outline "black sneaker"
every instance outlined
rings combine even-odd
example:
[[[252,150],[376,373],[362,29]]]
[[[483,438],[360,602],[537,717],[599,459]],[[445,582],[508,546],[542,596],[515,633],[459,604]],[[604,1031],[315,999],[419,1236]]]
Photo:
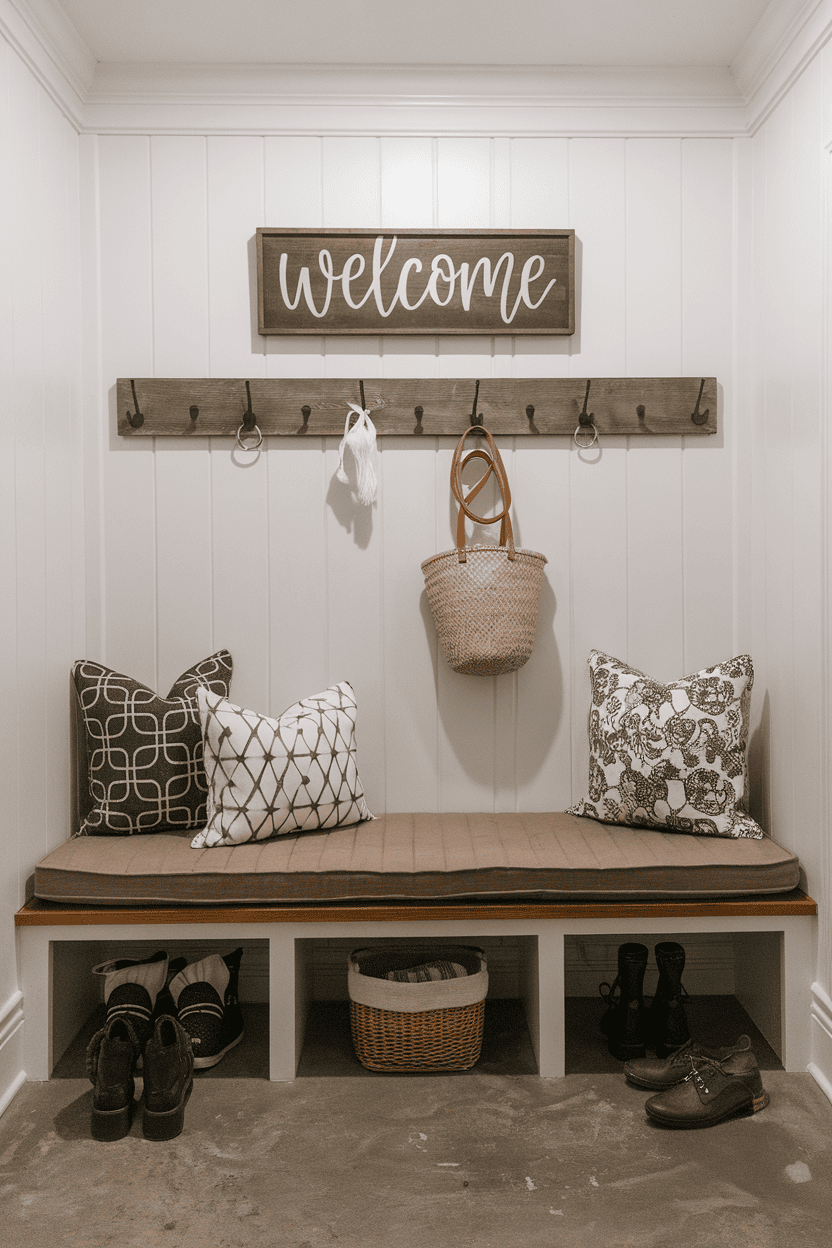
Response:
[[[238,1001],[238,987],[239,971],[243,950],[239,948],[230,954],[223,956],[213,954],[187,967],[174,977],[170,985],[170,993],[176,1007],[176,1016],[190,1038],[193,1050],[195,1069],[205,1069],[216,1065],[226,1053],[242,1040],[244,1032],[243,1016]]]
[[[107,1012],[106,1020],[107,1025],[117,1017],[129,1021],[142,1048],[151,1034],[155,1008],[158,996],[165,986],[168,970],[168,957],[166,951],[161,950],[145,959],[118,959],[95,966],[92,973],[104,977],[104,995]]]

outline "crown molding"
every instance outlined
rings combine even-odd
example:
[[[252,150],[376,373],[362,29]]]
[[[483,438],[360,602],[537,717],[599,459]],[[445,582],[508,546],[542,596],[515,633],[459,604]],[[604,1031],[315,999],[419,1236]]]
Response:
[[[87,99],[87,124],[98,132],[164,133],[359,134],[664,134],[731,135],[742,125],[742,102],[727,68],[556,67],[201,65],[130,65],[101,64]]]
[[[753,135],[765,122],[803,71],[832,36],[832,0],[772,0],[731,66],[737,84],[746,102],[746,132]]]
[[[0,0],[0,29],[78,132],[101,134],[409,134],[658,136],[733,137],[751,135],[762,125],[806,65],[832,35],[832,0],[773,0],[731,67],[531,67],[291,65],[98,64],[57,0]]]
[[[53,101],[77,130],[83,130],[85,101],[95,73],[96,61],[61,7],[50,0],[0,0],[0,32],[14,49]]]

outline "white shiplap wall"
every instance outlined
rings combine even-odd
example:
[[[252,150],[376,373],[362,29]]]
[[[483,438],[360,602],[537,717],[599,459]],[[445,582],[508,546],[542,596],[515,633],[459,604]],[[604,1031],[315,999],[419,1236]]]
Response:
[[[22,1079],[21,1043],[23,1019],[16,969],[13,918],[36,860],[66,837],[70,816],[68,712],[68,672],[75,650],[84,643],[84,511],[80,409],[81,368],[78,137],[6,41],[0,37],[0,499],[0,649],[3,655],[3,713],[0,717],[0,993],[0,1112]]]
[[[832,102],[832,51],[828,46],[812,60],[768,120],[749,143],[746,179],[740,197],[738,343],[744,400],[738,412],[738,510],[741,557],[738,561],[741,644],[755,653],[763,699],[751,753],[760,788],[764,824],[776,838],[799,852],[811,893],[819,902],[819,942],[813,1010],[814,1073],[832,1097],[832,931],[829,920],[832,879],[829,842],[829,616],[826,598],[829,588],[829,248],[830,106]]]
[[[733,650],[732,467],[729,420],[714,438],[605,439],[599,456],[580,456],[569,439],[508,440],[503,447],[513,491],[518,539],[549,556],[536,651],[518,675],[486,680],[452,674],[438,652],[424,604],[420,560],[451,544],[450,441],[381,442],[379,504],[371,511],[354,507],[336,480],[337,440],[269,441],[256,463],[243,463],[228,440],[120,440],[114,433],[114,384],[117,376],[485,376],[717,374],[730,405],[734,146],[729,139],[308,138],[107,136],[98,138],[86,169],[98,203],[102,390],[111,401],[98,419],[103,548],[101,593],[88,606],[102,616],[99,658],[164,690],[189,663],[223,644],[234,653],[234,700],[272,713],[338,679],[350,679],[358,693],[360,766],[374,810],[560,808],[582,792],[586,769],[587,653],[598,646],[668,679],[724,658]],[[579,240],[579,333],[571,340],[321,338],[286,342],[258,337],[253,324],[253,236],[259,225],[576,227]]]

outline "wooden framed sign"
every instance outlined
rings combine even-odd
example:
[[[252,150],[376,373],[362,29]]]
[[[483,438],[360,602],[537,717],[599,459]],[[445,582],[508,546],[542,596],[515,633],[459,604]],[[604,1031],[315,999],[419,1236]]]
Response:
[[[323,230],[258,228],[257,239],[259,333],[263,335],[306,334],[407,334],[568,335],[575,332],[574,230]]]

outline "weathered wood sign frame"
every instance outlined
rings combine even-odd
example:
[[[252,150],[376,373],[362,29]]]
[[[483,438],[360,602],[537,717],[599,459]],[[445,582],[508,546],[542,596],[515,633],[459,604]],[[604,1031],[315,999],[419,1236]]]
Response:
[[[569,335],[575,332],[574,230],[326,230],[257,228],[258,329],[261,335],[359,334],[408,335]]]
[[[240,430],[258,429],[264,436],[342,436],[350,402],[368,409],[379,436],[459,436],[470,423],[483,423],[495,436],[571,435],[582,426],[601,435],[705,435],[717,433],[717,378],[693,376],[677,378],[608,378],[300,379],[246,379],[120,378],[117,383],[118,434],[125,436],[233,436]]]

